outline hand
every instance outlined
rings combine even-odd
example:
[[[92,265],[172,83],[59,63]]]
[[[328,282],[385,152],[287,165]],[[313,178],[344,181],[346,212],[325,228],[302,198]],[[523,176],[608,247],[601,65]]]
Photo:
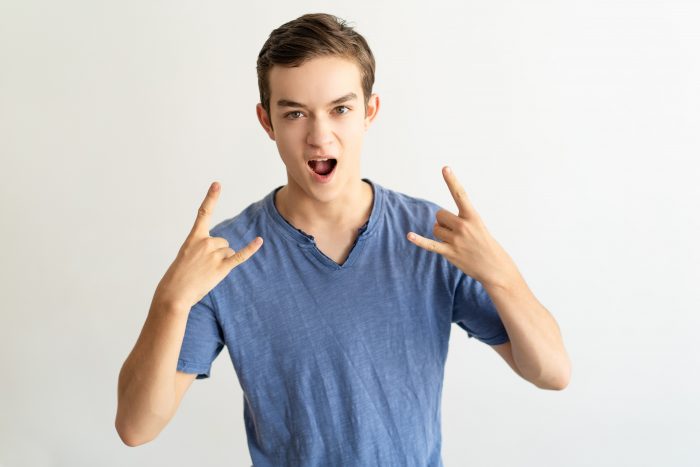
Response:
[[[457,216],[443,208],[436,213],[436,222],[433,227],[433,235],[442,242],[438,242],[424,237],[411,232],[406,237],[413,243],[427,250],[441,254],[452,264],[469,276],[485,285],[499,285],[506,282],[519,273],[515,264],[507,253],[496,241],[487,230],[482,220],[468,199],[465,191],[450,168],[446,166],[441,171],[459,211]]]
[[[262,245],[262,237],[256,237],[245,247],[237,252],[230,248],[227,239],[220,237],[211,237],[208,232],[212,213],[220,192],[220,185],[217,181],[210,185],[206,196],[200,207],[192,229],[179,251],[177,256],[159,283],[154,296],[154,301],[159,301],[170,304],[177,304],[187,308],[188,313],[192,306],[198,302],[224,278],[232,269],[249,259]]]

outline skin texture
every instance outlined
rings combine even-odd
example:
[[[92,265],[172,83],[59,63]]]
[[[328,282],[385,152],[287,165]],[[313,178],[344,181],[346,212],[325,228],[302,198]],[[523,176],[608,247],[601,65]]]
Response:
[[[458,208],[457,215],[441,208],[436,214],[436,221],[433,226],[433,234],[439,241],[432,240],[411,232],[407,233],[407,239],[419,247],[440,254],[466,274],[481,282],[494,303],[510,338],[510,342],[492,346],[517,374],[541,388],[561,390],[567,386],[570,380],[571,366],[558,325],[553,317],[532,293],[512,259],[491,235],[474,207],[469,200],[465,190],[449,167],[443,167],[442,172],[446,184]]]
[[[196,375],[175,371],[190,309],[234,268],[246,261],[264,244],[261,238],[257,237],[239,251],[233,250],[225,238],[210,236],[211,216],[219,196],[221,185],[215,181],[210,187],[198,211],[192,228],[173,262],[157,286],[147,318],[135,345],[123,365],[119,375],[117,393],[118,400],[115,427],[122,441],[129,446],[138,446],[155,438],[173,417],[183,397]]]
[[[270,73],[271,94],[271,115],[267,114],[259,103],[255,110],[264,130],[275,143],[287,171],[288,183],[277,194],[275,204],[282,215],[294,225],[313,235],[319,248],[340,264],[347,255],[360,226],[368,219],[373,201],[371,187],[360,179],[360,157],[364,136],[377,114],[380,104],[377,94],[371,94],[365,113],[359,68],[354,62],[336,57],[321,57],[295,68],[273,67]],[[214,181],[197,213],[195,223],[172,264],[157,287],[149,313],[141,333],[119,376],[117,413],[115,427],[126,445],[136,446],[154,439],[170,421],[196,375],[174,371],[181,346],[190,307],[198,301],[235,267],[250,258],[264,243],[259,236],[239,251],[232,250],[225,239],[209,236],[212,213],[222,186]],[[511,258],[490,234],[454,175],[443,168],[445,181],[458,207],[458,215],[441,209],[437,214],[433,232],[439,242],[407,233],[407,240],[445,258],[464,272],[481,282],[494,302],[510,338],[510,342],[492,347],[517,374],[541,388],[562,389],[568,385],[571,368],[556,321],[532,294]],[[316,155],[328,155],[338,160],[333,180],[325,184],[315,182],[307,166],[307,161]],[[280,107],[278,99],[293,101],[305,106]],[[342,103],[330,103],[352,92],[358,97]]]
[[[219,197],[221,185],[213,181],[199,209],[193,226],[180,249],[177,256],[159,283],[154,296],[154,302],[173,304],[181,304],[188,309],[194,305],[229,274],[231,270],[251,257],[262,246],[262,237],[256,237],[245,247],[238,252],[229,247],[228,241],[221,237],[212,237],[208,234],[211,227],[211,216]]]
[[[259,103],[256,110],[259,121],[270,138],[275,142],[287,171],[288,183],[278,192],[275,202],[279,211],[289,222],[316,237],[319,249],[340,264],[347,255],[356,235],[356,229],[367,220],[372,204],[371,189],[360,179],[360,157],[364,134],[376,116],[379,106],[379,98],[375,93],[370,96],[366,115],[361,100],[345,102],[349,110],[328,103],[350,92],[362,97],[359,67],[354,62],[338,57],[323,57],[313,59],[296,68],[273,67],[269,75],[271,88],[270,116]],[[510,342],[492,347],[517,374],[538,387],[548,389],[564,389],[569,383],[571,367],[557,323],[531,292],[511,258],[489,233],[456,177],[444,167],[443,176],[459,210],[457,216],[443,209],[437,213],[434,234],[442,242],[436,242],[419,236],[406,238],[417,246],[445,256],[448,261],[482,283],[494,302],[510,338]],[[326,185],[314,181],[305,164],[314,155],[331,155],[339,160],[333,180]],[[280,107],[278,102],[282,98],[305,106]]]
[[[371,94],[365,114],[359,67],[352,61],[337,57],[320,57],[311,60],[298,67],[272,67],[269,76],[271,89],[270,116],[259,103],[256,110],[259,121],[270,138],[274,141],[287,172],[288,184],[278,192],[275,202],[280,213],[295,226],[315,236],[326,237],[343,237],[343,232],[352,231],[363,224],[371,210],[372,198],[371,187],[360,179],[360,157],[365,134],[376,116],[380,105],[379,95]],[[330,155],[338,160],[332,182],[325,184],[315,182],[306,162],[316,155]],[[341,104],[329,104],[349,92],[358,96]],[[306,106],[282,107],[276,104],[280,98]],[[354,241],[345,237],[344,241]]]

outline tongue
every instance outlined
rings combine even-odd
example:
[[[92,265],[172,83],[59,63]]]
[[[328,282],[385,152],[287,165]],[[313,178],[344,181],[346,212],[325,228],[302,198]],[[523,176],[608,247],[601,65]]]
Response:
[[[322,175],[326,175],[332,171],[333,165],[330,159],[326,161],[316,161],[312,162],[312,167],[314,171],[318,174]]]

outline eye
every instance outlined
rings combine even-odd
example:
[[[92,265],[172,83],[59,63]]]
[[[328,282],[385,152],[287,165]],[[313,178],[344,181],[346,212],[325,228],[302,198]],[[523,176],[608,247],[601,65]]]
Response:
[[[285,114],[284,113],[284,118],[290,120],[295,120],[299,119],[300,115],[299,117],[294,116],[297,114],[304,114],[300,111],[292,111]],[[333,110],[346,109],[346,111],[342,112],[337,112],[341,115],[347,114],[351,109],[344,105],[342,105],[337,107]]]
[[[284,118],[292,120],[298,119],[296,118],[289,117],[295,114],[301,114],[301,112],[299,111],[293,111],[284,115]]]

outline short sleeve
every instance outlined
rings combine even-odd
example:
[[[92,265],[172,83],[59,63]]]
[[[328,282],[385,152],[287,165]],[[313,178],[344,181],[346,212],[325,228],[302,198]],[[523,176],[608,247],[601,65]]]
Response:
[[[460,275],[455,292],[453,308],[452,321],[465,330],[470,338],[475,337],[480,341],[490,345],[502,344],[509,341],[508,335],[495,306],[487,292],[481,283],[460,271]]]
[[[187,373],[197,373],[196,380],[210,377],[211,365],[222,349],[224,344],[223,334],[215,315],[213,303],[209,293],[191,308],[189,313],[184,336],[177,364],[177,370]]]

